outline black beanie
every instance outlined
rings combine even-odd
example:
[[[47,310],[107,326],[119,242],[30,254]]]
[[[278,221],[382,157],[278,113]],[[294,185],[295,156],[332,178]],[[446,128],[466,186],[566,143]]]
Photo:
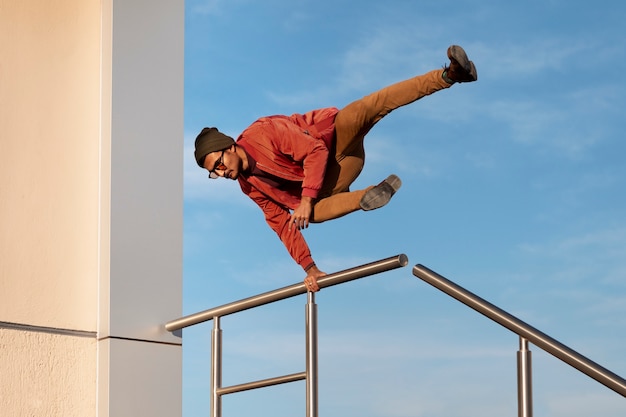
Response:
[[[202,163],[205,156],[209,153],[226,149],[233,145],[235,142],[232,138],[218,131],[218,129],[214,127],[208,128],[205,127],[196,138],[195,143],[195,153],[194,151],[195,158],[199,166],[203,168]]]

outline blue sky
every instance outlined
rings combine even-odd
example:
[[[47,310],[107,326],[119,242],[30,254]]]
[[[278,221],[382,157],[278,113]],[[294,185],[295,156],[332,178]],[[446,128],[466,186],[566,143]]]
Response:
[[[623,136],[626,126],[626,3],[550,0],[521,2],[320,0],[190,0],[186,1],[184,311],[185,315],[302,281],[304,275],[263,220],[261,211],[230,180],[209,181],[193,160],[193,139],[204,126],[214,126],[235,137],[259,116],[302,113],[315,108],[344,105],[390,83],[444,66],[449,44],[461,44],[478,67],[479,81],[457,85],[393,112],[373,129],[365,141],[367,163],[354,188],[372,185],[394,172],[403,179],[403,187],[387,207],[312,226],[304,232],[319,267],[329,273],[402,253],[409,257],[408,267],[321,291],[316,298],[319,314],[320,415],[328,417],[432,417],[517,415],[516,368],[517,336],[412,276],[412,265],[423,264],[621,376],[626,378],[626,144]],[[222,319],[224,346],[224,386],[304,371],[304,313],[305,295]],[[626,416],[626,399],[531,345],[533,355],[534,409],[536,416]],[[210,336],[211,322],[184,331],[184,417],[209,415]],[[304,381],[223,397],[223,416],[268,415],[274,417],[304,415]]]

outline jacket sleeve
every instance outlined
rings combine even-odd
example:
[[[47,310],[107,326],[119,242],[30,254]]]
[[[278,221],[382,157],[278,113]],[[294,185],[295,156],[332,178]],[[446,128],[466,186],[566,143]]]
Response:
[[[292,122],[289,118],[276,116],[263,119],[255,124],[252,132],[257,139],[263,137],[265,142],[271,142],[279,154],[272,151],[266,155],[271,158],[277,158],[276,163],[288,165],[294,163],[301,167],[302,189],[302,196],[317,198],[323,183],[329,152],[327,145],[324,141],[309,134],[307,130]],[[279,158],[286,158],[282,162]]]
[[[291,216],[287,208],[284,208],[277,204],[259,191],[252,187],[247,193],[250,198],[260,207],[264,214],[266,222],[270,227],[278,236],[295,262],[299,264],[304,270],[308,269],[314,262],[308,245],[305,240],[300,230],[294,227],[289,231],[288,224]]]
[[[302,156],[304,174],[304,178],[302,184],[302,196],[317,198],[323,184],[329,153],[328,149],[322,140],[307,136],[307,141],[311,144],[306,148],[306,152]],[[301,157],[297,153],[296,158]]]

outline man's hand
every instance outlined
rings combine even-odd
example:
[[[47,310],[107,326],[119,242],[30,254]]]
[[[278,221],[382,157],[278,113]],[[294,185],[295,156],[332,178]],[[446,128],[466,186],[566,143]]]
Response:
[[[288,229],[291,230],[294,225],[300,230],[308,227],[310,218],[312,211],[312,198],[305,196],[301,198],[301,202],[299,206],[294,210],[292,214],[289,222]]]
[[[318,278],[328,275],[326,273],[319,270],[316,265],[314,265],[308,269],[306,278],[304,280],[305,285],[308,291],[315,292],[319,291],[319,287],[317,283]]]

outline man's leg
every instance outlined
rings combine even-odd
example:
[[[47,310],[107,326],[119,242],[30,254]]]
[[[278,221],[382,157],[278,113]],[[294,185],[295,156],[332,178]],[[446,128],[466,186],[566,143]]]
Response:
[[[379,208],[387,204],[391,198],[401,186],[401,182],[400,178],[392,174],[376,186],[370,186],[362,190],[341,192],[332,195],[328,197],[319,199],[314,206],[311,221],[313,223],[317,223],[341,217],[345,215],[360,209],[367,211]]]
[[[335,158],[329,159],[324,182],[319,199],[314,208],[313,222],[319,222],[339,217],[362,208],[360,204],[362,196],[373,187],[349,193],[349,187],[358,176],[364,165],[365,154],[363,144],[364,138],[374,125],[393,110],[416,101],[437,91],[450,87],[453,83],[475,81],[477,77],[474,65],[468,58],[461,47],[453,45],[447,51],[451,62],[449,67],[432,71],[394,84],[355,101],[339,111],[335,119],[336,145],[334,150]]]
[[[434,92],[451,86],[442,78],[443,68],[391,85],[352,103],[339,111],[335,120],[336,140],[335,158],[329,160],[320,199],[315,205],[314,209],[313,222],[319,222],[340,217],[351,212],[361,209],[360,204],[361,198],[369,188],[353,192],[348,192],[350,186],[359,175],[364,165],[365,155],[363,144],[364,137],[378,121],[395,109],[415,101]]]
[[[398,108],[414,102],[437,91],[452,86],[442,78],[444,69],[440,69],[393,84],[352,103],[339,111],[335,121],[337,140],[336,156],[339,161],[344,155],[350,155],[352,150],[356,147],[362,147],[362,143],[365,136],[378,121],[394,110]]]
[[[442,77],[443,69],[439,69],[389,86],[353,102],[340,110],[335,119],[336,141],[335,160],[329,160],[322,195],[326,196],[349,190],[349,186],[358,176],[363,168],[365,156],[363,141],[365,136],[377,122],[394,110],[440,90],[451,86]]]
[[[325,198],[318,200],[314,206],[311,221],[313,223],[320,223],[329,220],[338,218],[360,209],[359,203],[368,190],[374,187],[369,187],[365,189],[348,192],[343,192],[337,193]]]

